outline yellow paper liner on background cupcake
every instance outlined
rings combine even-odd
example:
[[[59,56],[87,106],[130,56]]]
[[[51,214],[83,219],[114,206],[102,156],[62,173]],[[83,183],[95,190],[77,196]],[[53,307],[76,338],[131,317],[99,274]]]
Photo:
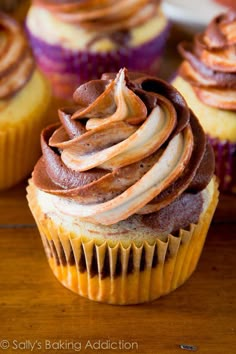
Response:
[[[172,86],[157,78],[135,73],[130,73],[125,69],[121,69],[118,74],[104,74],[101,80],[94,80],[80,86],[74,94],[75,106],[59,110],[61,124],[52,125],[44,129],[41,136],[42,157],[38,160],[27,189],[29,205],[38,227],[50,266],[58,279],[63,285],[77,293],[92,300],[116,304],[135,304],[150,301],[170,292],[185,282],[196,267],[218,199],[218,185],[214,176],[214,153],[197,119],[188,108],[184,99]]]
[[[48,117],[48,109],[51,95],[50,86],[39,71],[35,71],[31,79],[17,96],[8,100],[0,101],[0,164],[1,168],[0,177],[0,189],[5,189],[14,185],[29,175],[32,170],[35,163],[40,155],[40,143],[39,139],[42,128],[50,122],[50,117]]]
[[[1,76],[0,89],[0,190],[8,188],[14,185],[29,175],[40,154],[40,133],[43,127],[53,121],[52,117],[49,110],[51,99],[51,89],[48,82],[35,66],[34,60],[31,53],[22,29],[16,21],[4,14],[0,12],[0,21],[1,27],[0,34],[2,39],[1,44],[0,72]]]

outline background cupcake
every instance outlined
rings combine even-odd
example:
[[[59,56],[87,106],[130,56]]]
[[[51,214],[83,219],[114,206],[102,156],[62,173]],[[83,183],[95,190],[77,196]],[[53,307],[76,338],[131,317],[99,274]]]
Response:
[[[169,25],[160,8],[159,1],[148,0],[124,1],[102,1],[98,2],[90,1],[62,1],[58,2],[47,0],[34,0],[27,19],[27,27],[35,55],[41,68],[49,77],[53,85],[55,95],[64,98],[71,98],[74,91],[81,83],[93,78],[99,78],[104,71],[117,71],[123,66],[138,71],[144,71],[156,74],[159,67],[159,63],[168,32]]]
[[[189,110],[180,94],[167,83],[152,77],[129,74],[123,68],[117,76],[108,74],[104,75],[102,80],[94,80],[82,85],[75,91],[74,98],[77,107],[59,111],[61,125],[50,126],[43,131],[41,140],[43,155],[36,165],[28,189],[28,201],[38,226],[50,265],[55,275],[65,286],[81,295],[93,300],[117,304],[139,303],[155,299],[170,292],[183,283],[193,272],[198,261],[218,198],[217,185],[213,177],[214,165],[214,154],[198,121]]]
[[[48,82],[44,78],[40,72],[35,67],[35,63],[23,32],[20,26],[16,21],[4,14],[0,12],[0,34],[1,38],[0,51],[0,123],[0,189],[4,189],[12,186],[28,175],[31,171],[40,153],[40,146],[39,142],[40,132],[43,127],[50,122],[50,118],[45,114],[48,108],[50,101],[51,93]]]
[[[196,35],[192,43],[185,42],[179,45],[179,49],[184,59],[180,67],[177,78],[174,80],[173,84],[183,95],[192,109],[199,118],[202,125],[209,136],[210,140],[215,151],[216,161],[216,173],[220,179],[220,186],[223,191],[236,192],[236,67],[235,63],[236,27],[236,13],[232,11],[226,14],[222,14],[213,19],[207,28],[204,33]]]

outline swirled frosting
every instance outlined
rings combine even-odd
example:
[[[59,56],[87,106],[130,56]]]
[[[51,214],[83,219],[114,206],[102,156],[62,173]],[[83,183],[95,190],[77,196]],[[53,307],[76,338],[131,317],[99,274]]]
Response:
[[[33,182],[39,189],[56,197],[56,207],[71,215],[76,215],[90,222],[110,225],[130,217],[135,214],[152,215],[180,199],[187,193],[197,193],[205,188],[213,175],[214,167],[214,160],[212,151],[206,140],[205,134],[194,115],[188,108],[183,98],[173,87],[159,79],[129,72],[122,68],[117,75],[104,74],[101,80],[94,80],[80,86],[74,93],[75,108],[59,110],[61,125],[54,125],[47,128],[42,132],[41,141],[43,155],[36,165],[33,174]]]
[[[34,61],[24,33],[20,26],[16,21],[4,14],[0,12],[0,99],[4,99],[12,96],[16,93],[27,83],[31,76],[33,72],[34,66]]]
[[[75,23],[88,30],[107,32],[128,29],[140,25],[157,12],[157,5],[159,4],[160,0],[123,0],[119,1],[113,0],[84,0],[86,1],[70,0],[59,1],[51,0],[34,0],[34,4],[45,8],[53,13],[58,18],[62,21],[68,23]]]
[[[204,32],[195,36],[193,43],[184,42],[179,45],[179,50],[184,59],[185,59],[180,68],[179,72],[182,77],[191,84],[196,94],[201,101],[207,105],[227,110],[236,110],[236,25],[236,12],[230,11],[229,13],[220,15],[213,19]]]

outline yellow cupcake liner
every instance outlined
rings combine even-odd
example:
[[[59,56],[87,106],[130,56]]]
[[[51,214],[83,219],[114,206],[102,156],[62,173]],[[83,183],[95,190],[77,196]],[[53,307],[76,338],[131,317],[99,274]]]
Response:
[[[11,116],[9,116],[9,123],[2,123],[3,127],[0,127],[0,190],[9,188],[21,181],[29,175],[41,153],[40,144],[40,134],[43,127],[52,122],[52,117],[49,113],[50,101],[50,90],[47,81],[40,87],[45,91],[42,95],[42,102],[38,102],[33,111],[21,113],[20,105],[15,105],[14,110],[19,108],[19,114],[18,112],[19,119],[11,120]],[[26,108],[27,106],[27,102],[25,102]],[[1,111],[0,113],[0,121],[1,119]],[[16,115],[18,111],[14,113]],[[20,118],[22,113],[22,119]],[[11,113],[8,107],[9,112]]]
[[[214,177],[210,184],[212,198],[207,208],[202,214],[197,225],[191,225],[190,230],[180,230],[178,237],[171,235],[167,236],[166,242],[157,239],[152,243],[145,241],[138,245],[132,242],[127,246],[121,242],[111,243],[84,239],[83,235],[77,235],[73,232],[67,231],[63,225],[58,225],[49,217],[43,213],[37,203],[35,188],[32,184],[28,187],[28,198],[30,207],[39,229],[44,247],[51,269],[60,282],[66,287],[80,295],[96,301],[114,304],[136,304],[153,300],[169,293],[184,283],[194,271],[198,262],[205,240],[211,220],[218,202],[218,187]]]

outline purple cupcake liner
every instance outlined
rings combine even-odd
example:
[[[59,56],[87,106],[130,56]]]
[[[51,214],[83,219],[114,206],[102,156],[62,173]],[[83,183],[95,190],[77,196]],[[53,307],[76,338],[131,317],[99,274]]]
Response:
[[[219,179],[220,184],[219,186],[221,191],[226,192],[232,193],[236,193],[236,143],[232,143],[228,141],[222,141],[217,138],[208,137],[211,144],[214,150],[215,156],[215,172]]]
[[[141,71],[156,76],[159,68],[159,62],[163,52],[170,29],[170,23],[168,23],[161,33],[153,39],[137,47],[131,48],[124,47],[110,52],[94,53],[87,50],[79,51],[74,51],[66,49],[58,45],[50,45],[32,34],[26,29],[38,64],[41,69],[48,77],[51,82],[55,92],[59,93],[60,89],[58,91],[56,87],[71,83],[71,88],[68,99],[77,86],[84,82],[98,78],[105,72],[117,72],[121,67],[125,67],[130,70],[135,71]]]

